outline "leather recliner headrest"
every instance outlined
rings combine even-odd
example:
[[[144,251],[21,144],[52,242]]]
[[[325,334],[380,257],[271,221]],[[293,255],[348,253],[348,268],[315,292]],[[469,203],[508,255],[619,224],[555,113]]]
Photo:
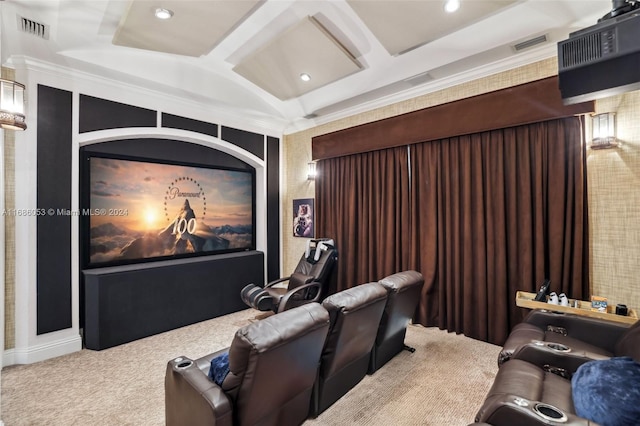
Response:
[[[246,364],[251,352],[260,353],[319,328],[328,326],[329,318],[327,310],[317,303],[313,302],[272,316],[239,329],[236,333],[229,352],[230,371],[234,372],[243,369]]]
[[[334,294],[326,298],[323,302],[323,306],[329,311],[337,311],[341,310],[345,312],[353,311],[369,305],[387,297],[387,292],[383,286],[373,281],[372,283],[362,284],[357,286]]]
[[[384,286],[387,290],[395,292],[401,292],[408,288],[418,285],[422,286],[424,283],[424,278],[421,273],[413,270],[408,270],[391,275],[380,280],[379,283]]]

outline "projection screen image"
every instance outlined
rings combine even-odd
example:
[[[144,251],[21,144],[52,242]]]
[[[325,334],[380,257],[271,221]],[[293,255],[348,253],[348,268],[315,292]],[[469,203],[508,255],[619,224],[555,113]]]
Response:
[[[158,258],[177,257],[254,249],[254,180],[251,171],[198,167],[185,165],[163,164],[143,161],[96,157],[89,157],[90,190],[89,199],[90,212],[89,225],[89,265],[142,261]]]

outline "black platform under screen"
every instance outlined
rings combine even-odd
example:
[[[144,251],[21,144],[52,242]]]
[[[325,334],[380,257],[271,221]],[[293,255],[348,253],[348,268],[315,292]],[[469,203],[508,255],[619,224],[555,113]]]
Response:
[[[249,282],[264,282],[264,256],[260,251],[211,256],[89,270],[84,272],[86,309],[85,316],[85,345],[88,349],[100,350],[247,308],[239,297],[241,289]]]

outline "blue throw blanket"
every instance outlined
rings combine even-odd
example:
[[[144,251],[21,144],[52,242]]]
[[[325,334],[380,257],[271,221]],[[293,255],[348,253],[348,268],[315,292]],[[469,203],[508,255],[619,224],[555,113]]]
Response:
[[[229,372],[229,356],[228,352],[226,352],[212,359],[208,376],[212,380],[218,385],[222,387],[222,383],[226,377]]]
[[[605,426],[638,426],[640,422],[640,364],[629,357],[618,357],[607,360],[590,361],[580,366],[572,378],[572,396],[577,415]]]

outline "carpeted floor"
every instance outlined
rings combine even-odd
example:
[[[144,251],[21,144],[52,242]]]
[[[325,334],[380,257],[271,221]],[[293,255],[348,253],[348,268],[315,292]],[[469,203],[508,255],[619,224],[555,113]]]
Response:
[[[98,352],[86,350],[35,364],[5,367],[2,371],[2,404],[0,416],[6,426],[40,425],[118,425],[164,425],[164,377],[167,360],[181,355],[196,358],[229,345],[236,330],[252,321],[260,312],[249,309]],[[405,343],[416,348],[415,354],[403,351],[373,375],[365,377],[357,386],[316,419],[307,420],[307,425],[432,425],[463,426],[471,423],[494,379],[497,369],[496,360],[500,347],[436,329],[409,325]]]

